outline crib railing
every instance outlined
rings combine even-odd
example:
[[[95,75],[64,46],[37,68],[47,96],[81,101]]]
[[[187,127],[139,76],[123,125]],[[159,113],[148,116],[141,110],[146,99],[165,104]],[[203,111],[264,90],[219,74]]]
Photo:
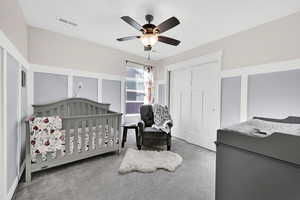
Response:
[[[31,153],[30,133],[29,122],[25,123],[27,127],[26,138],[27,143],[26,148],[26,180],[31,180],[31,173],[34,172],[72,162],[90,157],[108,152],[119,151],[120,146],[121,122],[122,113],[115,113],[110,111],[108,114],[62,117],[62,130],[64,138],[64,150],[58,150],[55,152],[48,152],[45,161],[41,156],[37,155],[35,162],[32,162]]]

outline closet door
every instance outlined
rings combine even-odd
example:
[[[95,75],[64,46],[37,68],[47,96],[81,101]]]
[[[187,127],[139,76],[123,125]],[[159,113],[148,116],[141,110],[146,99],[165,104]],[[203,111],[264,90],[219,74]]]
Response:
[[[182,138],[194,144],[204,147],[208,149],[215,150],[216,132],[220,125],[220,80],[218,63],[211,63],[209,64],[201,65],[194,67],[175,70],[171,72],[170,89],[170,105],[171,113],[174,123],[173,134],[178,137]]]
[[[188,122],[188,119],[186,119],[186,112],[188,111],[186,107],[186,96],[188,91],[186,89],[185,91],[187,84],[187,71],[185,70],[177,70],[171,72],[170,81],[170,111],[173,121],[174,126],[172,129],[173,134],[178,137],[186,139],[187,135],[184,132],[186,126]]]
[[[220,108],[220,98],[218,69],[216,64],[206,64],[205,66],[201,66],[190,69],[190,81],[191,85],[190,90],[190,110],[191,116],[190,134],[191,138],[189,139],[196,144],[212,150],[215,150],[216,131],[220,125],[219,106]]]

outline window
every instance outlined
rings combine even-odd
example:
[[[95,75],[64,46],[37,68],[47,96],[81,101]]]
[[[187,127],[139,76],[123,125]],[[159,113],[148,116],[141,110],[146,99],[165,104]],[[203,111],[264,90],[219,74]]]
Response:
[[[129,66],[127,68],[126,89],[126,114],[139,114],[139,110],[140,106],[144,104],[145,91],[144,80],[144,70],[143,66],[139,67],[135,67]]]

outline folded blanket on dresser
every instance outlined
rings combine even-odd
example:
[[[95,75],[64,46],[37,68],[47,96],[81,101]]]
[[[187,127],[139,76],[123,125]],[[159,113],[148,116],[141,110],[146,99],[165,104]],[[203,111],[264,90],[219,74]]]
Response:
[[[165,105],[157,104],[153,104],[152,107],[153,107],[154,119],[154,123],[152,127],[158,129],[159,129],[167,133],[170,133],[170,126],[167,124],[171,123],[172,125],[172,120],[168,110],[168,107]]]
[[[283,123],[277,122],[273,122],[256,119],[253,119],[246,121],[223,129],[228,130],[230,130],[242,133],[247,135],[259,137],[266,137],[270,135],[275,132],[283,133],[293,135],[300,136],[300,124]]]

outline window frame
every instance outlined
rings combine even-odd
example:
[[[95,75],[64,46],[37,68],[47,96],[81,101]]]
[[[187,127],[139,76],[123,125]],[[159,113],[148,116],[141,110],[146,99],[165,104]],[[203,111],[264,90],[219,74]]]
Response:
[[[127,113],[127,103],[140,103],[144,104],[144,100],[128,100],[128,92],[132,92],[140,94],[146,95],[146,91],[145,90],[131,89],[127,89],[127,82],[130,81],[137,83],[141,83],[145,84],[145,82],[144,78],[136,77],[137,78],[129,77],[128,76],[127,72],[128,68],[139,69],[145,70],[143,65],[138,65],[134,64],[134,65],[129,64],[127,65],[126,66],[126,71],[125,88],[125,115],[128,116],[135,116],[140,114],[139,112],[135,113]]]

